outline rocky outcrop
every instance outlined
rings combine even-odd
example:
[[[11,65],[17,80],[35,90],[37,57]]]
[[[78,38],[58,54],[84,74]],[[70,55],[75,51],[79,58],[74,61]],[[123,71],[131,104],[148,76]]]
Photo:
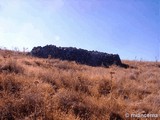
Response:
[[[32,49],[31,54],[33,56],[44,58],[48,58],[48,57],[61,59],[62,60],[74,61],[81,64],[85,64],[91,66],[103,66],[107,67],[114,64],[119,66],[126,67],[127,67],[126,65],[122,64],[120,58],[118,54],[109,54],[101,52],[94,51],[90,51],[82,49],[79,49],[71,47],[57,47],[53,45],[46,45],[48,46],[40,47],[42,46],[35,47]]]

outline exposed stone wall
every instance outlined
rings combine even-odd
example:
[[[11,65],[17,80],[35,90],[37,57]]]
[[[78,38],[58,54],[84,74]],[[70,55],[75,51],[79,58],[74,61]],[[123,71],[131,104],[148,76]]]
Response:
[[[114,64],[119,66],[126,67],[128,67],[123,64],[122,65],[120,58],[118,54],[109,54],[101,52],[94,51],[90,51],[82,49],[79,49],[71,47],[57,47],[53,45],[49,45],[42,47],[40,46],[32,48],[31,55],[38,57],[44,58],[48,58],[48,56],[52,58],[58,58],[62,60],[74,61],[81,64],[85,64],[91,66],[103,66],[107,67]]]

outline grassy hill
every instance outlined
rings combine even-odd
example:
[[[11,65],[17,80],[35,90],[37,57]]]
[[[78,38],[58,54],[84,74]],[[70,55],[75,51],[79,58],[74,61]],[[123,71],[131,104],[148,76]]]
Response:
[[[124,61],[122,62],[130,65],[130,67],[126,69],[120,67],[114,66],[109,67],[111,68],[95,67],[91,67],[89,66],[76,64],[75,62],[61,61],[57,59],[44,59],[36,58],[28,56],[23,53],[5,50],[0,50],[0,120],[110,120],[125,120],[125,113],[134,114],[160,114],[160,63],[156,62],[130,61]]]

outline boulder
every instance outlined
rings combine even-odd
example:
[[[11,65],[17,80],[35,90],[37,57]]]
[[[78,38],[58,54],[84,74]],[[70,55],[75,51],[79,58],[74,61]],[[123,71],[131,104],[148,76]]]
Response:
[[[30,53],[33,57],[34,56],[42,58],[48,58],[50,56],[52,58],[57,58],[63,60],[74,61],[81,64],[85,64],[91,66],[103,66],[108,67],[113,64],[116,65],[127,68],[129,66],[122,63],[118,54],[109,54],[102,52],[94,51],[90,51],[82,49],[78,49],[73,47],[57,47],[53,45],[46,45],[48,46],[40,47],[42,46],[34,47]]]

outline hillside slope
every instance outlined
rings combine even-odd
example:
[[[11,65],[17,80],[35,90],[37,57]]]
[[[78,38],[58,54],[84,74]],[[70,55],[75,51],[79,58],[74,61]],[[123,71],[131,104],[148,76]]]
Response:
[[[85,65],[80,65],[73,62],[63,61],[56,59],[49,59],[35,58],[21,53],[10,51],[5,50],[0,50],[0,120],[19,120],[17,119],[25,120],[87,120],[125,120],[125,114],[127,113],[131,114],[135,113],[144,114],[160,114],[160,67],[160,63],[150,62],[126,61],[122,62],[128,64],[133,67],[125,69],[120,67],[114,66],[110,66],[109,68],[97,67],[92,67]]]

